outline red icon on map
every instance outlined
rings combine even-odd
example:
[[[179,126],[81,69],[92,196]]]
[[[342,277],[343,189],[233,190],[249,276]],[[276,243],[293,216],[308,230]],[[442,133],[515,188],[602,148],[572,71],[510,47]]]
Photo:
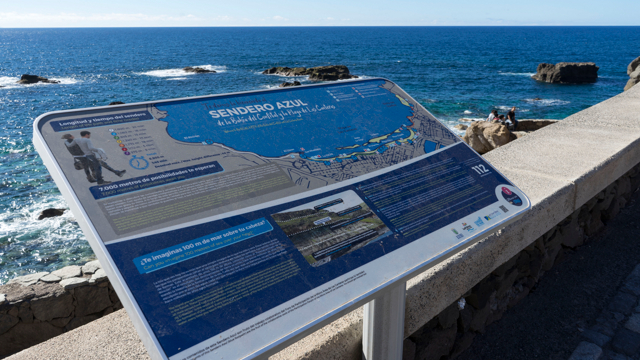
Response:
[[[124,148],[123,146],[122,151],[127,152],[127,148]]]
[[[502,187],[502,192],[506,194],[507,195],[512,195],[512,193],[508,188],[504,187]]]

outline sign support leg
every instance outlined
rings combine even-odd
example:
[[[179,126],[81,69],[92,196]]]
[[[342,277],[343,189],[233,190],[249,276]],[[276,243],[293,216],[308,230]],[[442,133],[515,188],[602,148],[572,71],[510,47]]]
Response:
[[[400,282],[364,306],[363,323],[363,360],[401,360],[403,351],[405,307],[405,302],[406,282]]]

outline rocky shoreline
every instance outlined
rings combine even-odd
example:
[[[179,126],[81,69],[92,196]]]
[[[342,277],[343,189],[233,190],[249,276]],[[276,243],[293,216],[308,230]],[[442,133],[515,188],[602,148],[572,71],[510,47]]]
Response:
[[[358,78],[358,76],[352,75],[346,65],[330,65],[328,66],[324,66],[308,68],[302,67],[288,68],[290,67],[273,67],[262,72],[262,74],[271,75],[277,75],[290,77],[301,76],[309,76],[309,80],[314,81],[330,81],[352,79]]]
[[[518,122],[518,127],[517,131],[510,131],[506,126],[499,123],[495,123],[483,121],[475,121],[463,129],[467,131],[461,138],[477,152],[482,155],[488,152],[524,136],[529,133],[560,121],[558,120],[534,119],[523,119]]]

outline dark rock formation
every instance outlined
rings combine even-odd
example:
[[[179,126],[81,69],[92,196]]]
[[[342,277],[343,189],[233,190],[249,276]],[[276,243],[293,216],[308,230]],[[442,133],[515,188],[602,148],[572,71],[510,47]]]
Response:
[[[217,72],[213,70],[209,70],[199,67],[186,67],[182,69],[186,72],[197,73],[215,73]]]
[[[640,82],[640,57],[639,57],[635,59],[629,64],[627,69],[627,73],[630,77],[625,87],[624,86],[624,91],[628,90],[635,85]]]
[[[23,84],[34,84],[39,82],[46,83],[51,83],[55,84],[60,82],[55,80],[50,80],[46,78],[35,75],[23,74],[20,80],[16,83]]]
[[[279,85],[279,87],[287,87],[298,86],[303,85],[298,81],[295,81],[291,82],[285,82]]]
[[[64,213],[66,209],[62,209],[48,208],[50,209],[46,209],[41,212],[37,220],[41,220],[47,218],[60,216]]]
[[[320,81],[327,81],[349,79],[358,78],[358,77],[349,73],[349,69],[343,65],[328,65],[330,66],[325,66],[309,68],[299,67],[294,68],[284,67],[274,67],[263,71],[263,74],[279,75],[284,76],[300,76],[309,75],[309,80]]]
[[[531,77],[534,79],[540,81],[551,83],[571,84],[592,83],[597,80],[599,67],[595,65],[596,64],[591,62],[575,63],[561,62],[554,65],[555,64],[542,63],[538,65],[536,74]]]
[[[114,101],[116,102],[112,102],[108,104],[109,106],[116,105],[125,104],[124,102],[118,101]]]

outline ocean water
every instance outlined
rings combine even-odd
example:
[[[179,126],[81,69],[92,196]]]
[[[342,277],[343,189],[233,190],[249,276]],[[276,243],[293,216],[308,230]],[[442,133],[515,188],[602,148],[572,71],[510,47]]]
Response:
[[[640,54],[640,27],[354,27],[348,28],[147,28],[125,29],[0,29],[0,284],[13,277],[39,271],[50,271],[66,265],[81,264],[95,257],[72,215],[69,211],[60,217],[37,221],[38,212],[48,207],[65,208],[64,201],[31,143],[33,119],[49,111],[107,105],[111,101],[134,102],[273,88],[289,78],[260,74],[263,70],[275,66],[313,66],[343,64],[360,77],[383,77],[395,82],[450,127],[458,124],[461,118],[476,119],[486,117],[494,107],[504,114],[512,106],[516,106],[518,118],[560,119],[620,93],[627,80],[626,65]],[[585,85],[558,85],[539,83],[530,78],[540,62],[556,63],[561,61],[594,61],[600,68],[598,82]],[[19,85],[15,83],[25,72],[59,80],[60,84]],[[190,74],[180,70],[188,65],[217,70],[217,74]],[[294,79],[308,84],[308,79],[301,77]]]

